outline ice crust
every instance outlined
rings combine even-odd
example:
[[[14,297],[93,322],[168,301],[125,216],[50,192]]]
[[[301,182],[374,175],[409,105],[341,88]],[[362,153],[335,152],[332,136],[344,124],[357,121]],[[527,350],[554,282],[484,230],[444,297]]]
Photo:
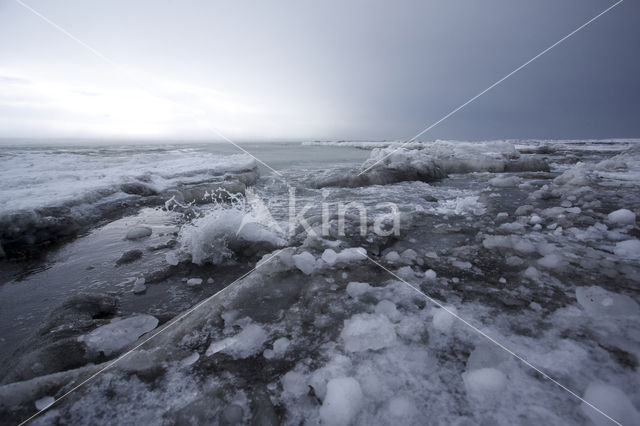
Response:
[[[107,356],[117,353],[121,351],[133,343],[142,335],[156,328],[158,324],[158,320],[154,317],[150,315],[138,315],[132,317],[115,319],[110,323],[100,327],[85,335],[79,337],[78,341],[82,342],[87,346],[88,350],[93,351],[98,353],[102,352]]]

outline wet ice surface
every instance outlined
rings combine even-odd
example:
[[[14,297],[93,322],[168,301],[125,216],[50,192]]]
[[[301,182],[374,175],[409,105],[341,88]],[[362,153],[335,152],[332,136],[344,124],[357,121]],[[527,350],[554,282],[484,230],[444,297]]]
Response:
[[[164,321],[232,281],[262,257],[261,267],[161,334],[36,420],[44,424],[55,422],[86,424],[138,422],[155,423],[384,424],[586,424],[611,424],[609,420],[452,316],[453,312],[625,425],[639,423],[638,358],[640,354],[638,232],[640,154],[635,141],[563,142],[517,142],[519,153],[500,143],[510,159],[525,155],[548,162],[551,172],[525,169],[505,172],[483,154],[483,166],[470,170],[455,169],[455,155],[447,157],[447,178],[430,182],[396,179],[381,185],[316,188],[313,177],[329,173],[342,177],[353,165],[287,167],[282,173],[296,189],[298,205],[316,202],[304,217],[321,234],[322,201],[330,204],[330,236],[312,238],[299,230],[292,239],[266,226],[254,203],[204,206],[194,220],[183,211],[152,210],[96,230],[106,234],[92,241],[107,241],[109,226],[120,227],[104,265],[87,272],[81,254],[91,252],[91,234],[66,246],[69,261],[58,273],[70,275],[69,296],[86,277],[107,274],[95,291],[110,289],[116,275],[132,279],[126,286],[116,287],[117,309],[108,298],[57,311],[47,324],[47,336],[29,342],[46,356],[26,353],[22,373],[5,378],[0,397],[3,416],[19,421],[34,411],[35,401],[59,397],[66,388],[117,354],[82,352],[77,336],[86,336],[145,313]],[[400,237],[359,236],[358,215],[348,216],[345,237],[338,236],[337,202],[359,201],[367,207],[367,228],[390,209],[375,206],[384,201],[397,203],[402,226]],[[253,188],[282,230],[287,231],[287,187],[272,176],[263,176]],[[49,349],[57,344],[80,352],[76,364],[47,368],[36,363],[55,357]],[[157,282],[146,279],[144,294],[132,295],[133,279],[168,267]],[[127,230],[141,225],[152,227],[152,234],[139,240],[124,240]],[[143,249],[143,258],[115,267],[122,253],[136,248]],[[31,276],[34,281],[56,280],[57,260],[47,270]],[[130,340],[142,329],[135,327],[118,331]],[[362,256],[364,252],[395,274],[391,275]],[[432,303],[397,277],[411,284],[441,305]],[[251,225],[242,233],[232,229],[243,223]],[[460,164],[473,164],[467,156]],[[172,239],[176,245],[161,246]]]

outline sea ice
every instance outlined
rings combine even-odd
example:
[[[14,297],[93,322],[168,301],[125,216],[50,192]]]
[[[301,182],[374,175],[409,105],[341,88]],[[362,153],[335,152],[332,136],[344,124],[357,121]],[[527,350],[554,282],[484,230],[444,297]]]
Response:
[[[52,405],[55,401],[54,397],[49,396],[45,396],[35,401],[35,406],[37,410],[41,411],[46,409]]]
[[[376,350],[391,346],[396,342],[396,334],[393,324],[388,320],[386,316],[369,314],[357,314],[345,321],[343,330],[340,335],[345,345],[345,349],[350,352],[357,352],[366,351],[370,349]]]
[[[147,288],[145,284],[145,278],[141,277],[140,277],[135,280],[134,285],[132,291],[135,294],[140,294],[146,291]]]
[[[364,399],[360,385],[358,381],[351,377],[343,377],[341,378],[334,378],[327,383],[327,392],[319,412],[321,421],[323,425],[338,426],[347,426],[351,424],[363,405]]]
[[[465,372],[462,376],[467,392],[474,397],[482,397],[487,393],[495,393],[505,388],[507,381],[506,377],[503,372],[495,368],[487,367]]]
[[[640,260],[640,240],[636,239],[632,239],[630,240],[622,241],[615,244],[614,253],[618,256],[625,259],[636,260]]]
[[[337,253],[332,249],[325,249],[321,257],[324,262],[331,266],[332,265],[336,262],[337,258]]]
[[[78,341],[84,342],[88,349],[97,353],[101,352],[108,356],[112,354],[117,353],[136,341],[142,335],[156,328],[158,324],[158,319],[150,315],[143,314],[126,318],[120,318],[112,320],[109,324],[99,327],[88,334],[78,337]]]
[[[587,388],[584,395],[584,399],[623,425],[636,425],[640,424],[640,415],[637,410],[624,392],[614,386],[598,383],[590,383]],[[582,403],[580,408],[585,415],[597,426],[609,426],[613,423],[604,416],[585,403]]]
[[[302,252],[301,254],[293,255],[292,257],[294,261],[296,267],[306,275],[310,275],[314,271],[316,264],[316,259],[311,253],[307,252]]]
[[[453,316],[457,314],[457,309],[453,306],[446,306],[446,310],[441,308],[436,308],[433,317],[433,327],[440,332],[445,333],[449,331],[454,324],[456,320],[455,316]]]
[[[635,224],[636,218],[636,214],[628,209],[620,209],[615,211],[608,214],[607,219],[608,223],[620,226],[631,225]]]
[[[264,328],[257,324],[248,324],[239,333],[234,336],[226,338],[221,341],[213,342],[206,351],[206,355],[210,356],[217,352],[221,352],[229,355],[236,359],[249,357],[259,353],[268,337],[268,333]]]
[[[187,280],[186,284],[189,286],[199,286],[202,284],[203,280],[204,279],[198,278],[191,278]]]
[[[349,282],[346,289],[347,293],[353,298],[357,298],[366,293],[370,291],[372,288],[368,283],[360,282]]]
[[[132,240],[138,239],[150,236],[152,233],[152,229],[149,227],[143,226],[139,226],[141,227],[135,227],[129,230],[126,235],[126,238]]]
[[[591,315],[605,315],[622,316],[635,315],[640,312],[639,306],[634,300],[627,296],[611,292],[597,286],[592,286],[588,287],[576,287],[576,297],[579,304]]]

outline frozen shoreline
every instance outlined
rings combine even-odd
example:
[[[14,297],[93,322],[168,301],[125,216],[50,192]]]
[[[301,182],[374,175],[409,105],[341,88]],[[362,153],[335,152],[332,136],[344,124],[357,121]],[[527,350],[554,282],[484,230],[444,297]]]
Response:
[[[312,424],[423,424],[426,420],[451,424],[546,422],[567,424],[602,423],[598,414],[465,326],[357,253],[362,250],[395,273],[621,421],[637,422],[640,397],[637,387],[640,338],[637,333],[640,297],[639,236],[636,215],[640,210],[640,152],[632,142],[624,149],[598,153],[572,142],[563,144],[560,151],[531,146],[522,149],[550,166],[551,172],[495,169],[496,162],[520,157],[507,145],[470,154],[438,149],[438,161],[448,160],[448,177],[432,183],[399,180],[371,186],[313,189],[306,168],[288,170],[286,176],[301,187],[300,194],[310,200],[358,200],[369,206],[383,199],[399,203],[404,225],[400,236],[367,240],[351,234],[344,238],[295,238],[287,244],[250,229],[257,240],[226,232],[243,218],[203,207],[204,219],[192,221],[174,236],[179,245],[158,250],[159,260],[173,252],[177,264],[159,284],[147,283],[148,290],[179,288],[197,294],[220,279],[221,268],[259,257],[279,247],[286,247],[275,258],[137,351],[126,360],[47,412],[35,422],[93,423],[108,411],[115,421],[177,422],[272,421],[295,425],[304,419]],[[100,363],[121,353],[153,324],[144,310],[124,315],[116,308],[109,308],[107,314],[70,333],[81,356],[84,341],[109,349]],[[63,372],[0,386],[0,395],[11,395],[11,406],[0,404],[1,416],[19,421],[34,410],[34,402],[61,395],[62,387],[84,370]],[[283,210],[279,182],[261,179],[256,183],[257,192],[272,203],[272,212]],[[129,317],[131,326],[120,340],[95,340]],[[251,253],[241,241],[270,243]],[[60,311],[58,327],[80,314]],[[320,227],[320,211],[309,214],[311,226]],[[413,160],[410,155],[397,159],[398,168]],[[193,261],[201,262],[199,276],[190,271]],[[121,267],[136,272],[136,262]],[[207,285],[205,271],[216,280]]]

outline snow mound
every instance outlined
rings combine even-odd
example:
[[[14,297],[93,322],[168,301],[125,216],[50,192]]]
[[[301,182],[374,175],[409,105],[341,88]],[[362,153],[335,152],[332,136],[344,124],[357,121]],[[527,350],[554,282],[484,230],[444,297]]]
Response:
[[[103,326],[99,327],[88,334],[78,337],[78,342],[84,342],[88,350],[98,353],[102,352],[106,357],[121,351],[133,343],[142,335],[156,328],[158,324],[158,319],[150,315],[138,315],[132,317],[121,319],[115,319],[110,323]]]
[[[393,325],[386,316],[369,314],[357,314],[345,321],[344,327],[340,335],[345,345],[345,349],[350,352],[360,352],[370,350],[376,350],[392,346],[396,341],[396,333]]]

